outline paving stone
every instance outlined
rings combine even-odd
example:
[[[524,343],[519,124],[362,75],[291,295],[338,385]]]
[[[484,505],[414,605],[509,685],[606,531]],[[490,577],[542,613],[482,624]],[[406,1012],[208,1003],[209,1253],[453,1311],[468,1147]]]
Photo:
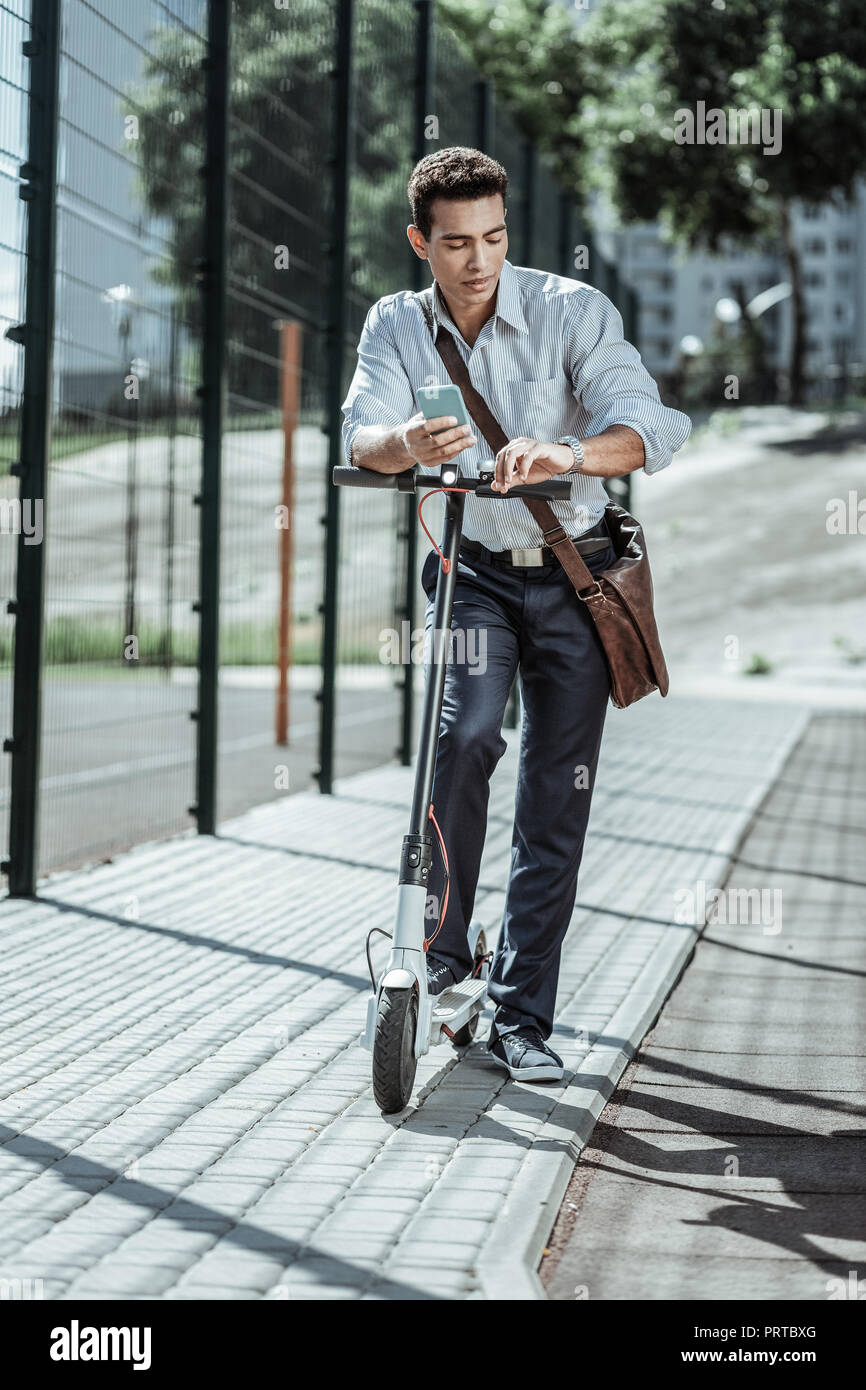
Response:
[[[333,799],[306,793],[250,811],[211,844],[189,836],[136,850],[108,865],[70,875],[4,924],[4,953],[15,962],[16,996],[0,1021],[0,1118],[18,1137],[0,1147],[0,1252],[51,1268],[57,1297],[197,1299],[444,1301],[478,1296],[477,1261],[528,1158],[558,1160],[558,1144],[534,1144],[566,1089],[513,1084],[488,1056],[482,1036],[462,1057],[444,1044],[420,1060],[413,1102],[403,1117],[381,1117],[370,1090],[370,1058],[356,1043],[363,1020],[366,969],[353,911],[374,915],[392,910],[384,874],[363,864],[391,865],[411,787],[411,769],[384,767],[342,782]],[[777,748],[792,734],[796,710],[674,701],[609,721],[607,778],[598,788],[573,926],[564,949],[554,1043],[576,1068],[590,1062],[581,1030],[602,1037],[624,996],[651,965],[669,926],[673,890],[718,865],[746,822]],[[513,735],[491,785],[491,823],[477,906],[497,921],[503,909],[518,747]],[[145,884],[153,924],[261,953],[246,960],[144,935],[132,944],[125,926],[100,923],[85,993],[81,941],[92,939],[92,916]],[[672,1105],[675,1091],[724,1084],[724,1061],[709,1051],[686,1076],[675,1049],[660,1047],[646,1061],[645,1091]],[[358,867],[334,868],[320,854],[345,854],[346,795],[370,797],[371,814],[356,818]],[[280,849],[292,853],[292,893],[273,870]],[[772,1146],[750,1148],[741,1136],[738,1146],[768,1168],[775,1162]],[[306,906],[328,899],[332,915],[323,931]],[[311,969],[274,971],[272,955],[294,958]],[[581,1072],[581,1093],[593,1094],[600,1078],[590,1068]],[[813,1160],[788,1152],[792,1177]],[[762,937],[754,949],[784,954],[781,944]],[[840,1091],[857,1093],[860,1082],[840,1074]],[[810,1073],[803,1069],[782,1086],[806,1085]],[[845,1095],[841,1123],[858,1124]],[[50,900],[53,891],[64,898],[62,921]],[[802,955],[813,938],[793,936]],[[696,808],[706,781],[714,794]],[[352,978],[327,978],[333,968]]]

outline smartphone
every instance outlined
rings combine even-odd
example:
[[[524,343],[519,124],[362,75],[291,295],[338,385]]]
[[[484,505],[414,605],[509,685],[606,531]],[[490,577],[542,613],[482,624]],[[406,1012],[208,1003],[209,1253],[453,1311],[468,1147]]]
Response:
[[[419,388],[415,394],[425,419],[429,420],[434,418],[451,416],[456,418],[458,426],[471,424],[459,387],[454,384],[442,385]],[[443,428],[455,428],[454,425]]]

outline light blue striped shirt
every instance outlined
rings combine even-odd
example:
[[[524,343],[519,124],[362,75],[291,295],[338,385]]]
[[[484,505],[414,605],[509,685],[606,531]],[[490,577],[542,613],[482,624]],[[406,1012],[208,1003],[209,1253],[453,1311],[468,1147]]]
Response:
[[[495,312],[470,348],[449,315],[434,279],[434,318],[450,330],[473,381],[510,439],[525,436],[551,443],[561,436],[593,437],[615,423],[631,426],[645,441],[645,472],[654,473],[667,466],[689,435],[692,424],[686,415],[661,403],[657,386],[643,365],[638,350],[624,339],[621,314],[603,293],[579,281],[511,264],[506,258],[500,275]],[[369,309],[358,347],[358,363],[343,407],[342,441],[349,463],[353,438],[360,427],[402,425],[419,411],[414,390],[450,381],[416,297],[403,291],[382,297]],[[494,550],[541,545],[541,529],[519,496],[520,489],[500,500],[465,496],[463,535]],[[581,535],[600,520],[608,499],[601,478],[575,473],[570,498],[551,503],[554,513],[571,536]],[[492,452],[474,426],[478,444],[456,456],[461,471],[473,476],[492,466]]]

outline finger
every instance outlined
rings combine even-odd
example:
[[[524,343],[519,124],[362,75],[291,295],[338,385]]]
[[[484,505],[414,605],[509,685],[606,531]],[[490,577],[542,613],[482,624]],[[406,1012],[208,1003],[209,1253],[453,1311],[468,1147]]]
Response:
[[[537,443],[525,451],[515,471],[515,481],[526,482],[534,461],[542,451],[542,445]]]
[[[433,427],[438,424],[444,428],[457,426],[456,417],[440,417],[436,420],[428,420],[421,416],[411,422],[407,432],[407,437],[414,442],[421,442],[431,436],[434,431]]]
[[[460,438],[441,446],[436,444],[430,453],[430,462],[436,462],[450,458],[463,451],[474,446],[477,442],[474,436]]]
[[[497,489],[502,489],[505,485],[507,470],[507,459],[508,451],[513,445],[510,443],[501,448],[498,452],[495,459],[494,478],[492,481],[492,486]]]
[[[525,440],[515,440],[505,447],[502,452],[502,465],[499,480],[503,489],[506,490],[513,480],[514,471],[529,442]]]
[[[458,425],[457,427],[436,433],[433,439],[434,445],[440,445],[449,444],[460,440],[464,441],[471,437],[473,438],[471,427],[464,425]]]
[[[434,417],[426,420],[427,429],[432,432],[449,428],[458,425],[458,419],[453,416]]]
[[[455,427],[438,432],[426,431],[421,438],[421,443],[428,443],[433,447],[451,443],[459,439],[465,439],[471,436],[471,430],[469,426],[459,425]]]

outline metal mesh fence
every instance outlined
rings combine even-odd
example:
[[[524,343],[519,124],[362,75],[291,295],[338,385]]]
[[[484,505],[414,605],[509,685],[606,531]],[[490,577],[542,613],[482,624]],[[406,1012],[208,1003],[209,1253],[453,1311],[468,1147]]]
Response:
[[[436,34],[435,96],[433,110],[437,124],[438,140],[432,144],[432,148],[462,145],[478,148],[480,139],[479,106],[481,84],[476,71],[469,62],[452,33],[441,27]]]
[[[19,458],[23,366],[20,347],[5,335],[23,322],[26,267],[26,233],[25,204],[19,197],[19,170],[27,155],[27,96],[28,66],[21,47],[30,37],[29,0],[0,3],[0,198],[0,474],[3,480],[0,544],[0,702],[4,729],[11,728],[11,669],[15,624],[7,609],[15,594],[17,534],[16,513],[17,489],[10,471]],[[0,832],[6,845],[8,829],[10,763],[6,755],[0,761]]]
[[[391,759],[404,736],[406,647],[395,669],[388,633],[402,633],[413,522],[405,496],[347,489],[340,494],[339,553],[326,551],[330,430],[329,358],[339,256],[346,257],[343,395],[354,367],[356,345],[368,308],[380,296],[430,282],[408,246],[406,184],[418,150],[480,144],[509,168],[510,260],[566,272],[559,192],[551,176],[448,29],[434,26],[432,74],[420,131],[416,84],[424,8],[406,0],[355,0],[352,33],[354,78],[349,147],[349,212],[344,245],[334,203],[339,0],[296,0],[290,7],[232,0],[229,87],[226,415],[223,435],[217,820],[311,783],[322,752],[323,634],[336,611],[334,756],[327,773],[338,777]],[[109,856],[130,844],[190,827],[195,791],[200,579],[202,288],[209,248],[205,209],[208,114],[203,63],[208,50],[209,0],[62,0],[58,136],[52,442],[46,493],[39,871]],[[26,203],[18,196],[28,140],[27,69],[30,0],[0,0],[0,329],[11,329],[25,319]],[[21,342],[0,336],[0,468],[7,478],[0,551],[0,698],[10,725],[16,537],[12,468],[18,458],[23,375]],[[9,762],[4,758],[0,798],[0,832],[8,842]],[[427,541],[418,537],[414,602]],[[570,242],[581,238],[576,213]]]
[[[193,501],[201,466],[195,388],[198,378],[194,264],[201,221],[202,185],[194,172],[203,160],[200,75],[206,12],[202,0],[151,1],[119,10],[110,0],[64,0],[61,41],[53,444],[48,480],[42,741],[41,866],[54,868],[107,854],[142,839],[186,826],[193,788],[194,750],[189,679],[196,637],[191,605],[196,593],[197,517]]]
[[[279,9],[244,0],[234,6],[230,55],[227,412],[223,451],[220,620],[221,659],[218,802],[220,818],[309,784],[317,744],[323,541],[327,446],[324,409],[331,194],[327,160],[332,144],[334,7],[307,0]],[[279,612],[284,600],[290,609],[289,634],[293,664],[288,687],[288,746],[277,745],[276,713]],[[294,554],[288,571],[281,565],[287,540]],[[290,471],[284,473],[287,445],[293,440]],[[297,324],[297,338],[290,337],[288,325]]]
[[[355,81],[349,239],[349,330],[345,367],[346,386],[354,369],[356,346],[368,308],[380,296],[407,288],[412,256],[405,232],[409,219],[405,187],[412,167],[413,84],[416,25],[415,7],[405,0],[357,0],[355,26]],[[384,634],[395,627],[404,584],[401,534],[405,527],[406,502],[393,493],[345,489],[340,498],[339,617],[335,752],[335,772],[338,776],[393,758],[398,739],[402,669],[380,658],[387,652]]]

